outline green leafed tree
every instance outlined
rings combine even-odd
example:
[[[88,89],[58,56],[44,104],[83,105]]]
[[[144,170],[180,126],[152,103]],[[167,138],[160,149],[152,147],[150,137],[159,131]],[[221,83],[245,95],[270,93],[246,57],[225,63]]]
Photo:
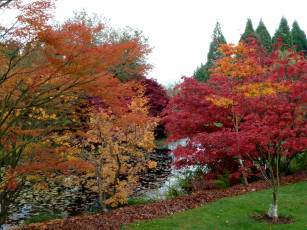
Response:
[[[300,28],[296,20],[295,20],[292,26],[291,34],[293,39],[293,45],[296,46],[296,51],[304,51],[304,52],[306,56],[307,50],[307,41],[305,32]]]
[[[271,51],[271,47],[272,43],[271,36],[263,22],[261,18],[258,26],[255,31],[257,36],[258,36],[262,43],[262,46],[265,47],[267,52],[269,53]]]
[[[252,22],[250,18],[247,21],[246,25],[245,30],[240,39],[240,43],[242,41],[245,43],[249,42],[247,40],[248,37],[249,39],[250,35],[254,35],[253,36],[255,35],[255,30],[254,30]]]
[[[277,42],[277,38],[281,37],[282,39],[282,44],[287,44],[289,48],[292,48],[293,46],[293,40],[292,36],[290,32],[290,30],[287,19],[283,16],[281,19],[280,24],[274,35],[272,39],[272,42],[273,44]]]
[[[212,36],[212,40],[210,44],[209,51],[207,55],[207,60],[206,64],[201,64],[194,72],[193,77],[199,81],[204,82],[208,80],[211,73],[209,69],[213,68],[215,63],[216,59],[222,57],[222,55],[218,50],[219,44],[226,44],[226,40],[222,32],[222,30],[219,22],[217,20]]]

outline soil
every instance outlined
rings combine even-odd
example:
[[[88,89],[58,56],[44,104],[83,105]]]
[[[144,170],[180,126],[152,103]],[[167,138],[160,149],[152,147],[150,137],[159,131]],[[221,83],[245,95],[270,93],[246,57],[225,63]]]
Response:
[[[226,189],[214,190],[205,190],[197,192],[187,196],[176,197],[171,199],[156,201],[145,204],[128,206],[107,212],[98,214],[67,218],[67,219],[56,220],[24,226],[14,229],[31,230],[45,229],[52,230],[99,230],[115,230],[119,229],[123,226],[128,225],[136,221],[143,221],[147,219],[154,219],[159,217],[166,216],[189,209],[192,209],[212,202],[218,199],[241,195],[247,193],[255,192],[267,189],[269,188],[268,184],[264,181],[257,181],[247,185],[239,184]],[[280,184],[283,185],[293,184],[302,181],[307,181],[306,175],[307,171],[280,178]]]
[[[271,224],[289,224],[293,223],[292,218],[290,217],[282,216],[278,216],[278,219],[277,220],[273,220],[273,218],[272,218],[266,213],[263,214],[254,216],[253,215],[254,220],[261,222],[267,222]]]

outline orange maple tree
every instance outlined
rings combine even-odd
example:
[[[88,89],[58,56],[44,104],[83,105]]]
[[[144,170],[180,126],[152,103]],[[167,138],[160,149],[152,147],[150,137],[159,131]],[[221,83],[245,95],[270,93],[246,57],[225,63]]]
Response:
[[[16,23],[8,27],[1,25],[0,46],[0,160],[0,224],[4,223],[8,213],[9,206],[22,189],[25,182],[31,175],[40,180],[41,175],[56,170],[66,170],[69,160],[65,154],[69,146],[59,145],[62,134],[70,130],[65,128],[68,123],[74,122],[73,116],[75,105],[83,95],[101,97],[105,104],[110,105],[114,111],[120,111],[122,104],[121,98],[135,94],[131,85],[124,85],[117,80],[108,69],[121,63],[127,56],[127,49],[130,53],[128,62],[143,55],[147,55],[150,50],[142,48],[137,40],[128,41],[118,44],[113,44],[107,41],[102,44],[96,43],[95,34],[104,29],[104,25],[100,24],[94,27],[88,27],[84,21],[76,22],[68,22],[57,28],[50,26],[49,21],[52,16],[49,10],[54,8],[54,2],[50,0],[25,2],[16,0],[0,7],[2,11],[5,8],[18,10],[19,14],[16,18]],[[144,72],[150,66],[141,66],[140,71]]]

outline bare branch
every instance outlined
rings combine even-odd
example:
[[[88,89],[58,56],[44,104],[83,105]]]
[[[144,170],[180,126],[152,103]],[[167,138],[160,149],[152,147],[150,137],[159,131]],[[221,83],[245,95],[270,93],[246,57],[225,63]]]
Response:
[[[4,7],[5,6],[12,1],[14,0],[0,0],[0,8]]]

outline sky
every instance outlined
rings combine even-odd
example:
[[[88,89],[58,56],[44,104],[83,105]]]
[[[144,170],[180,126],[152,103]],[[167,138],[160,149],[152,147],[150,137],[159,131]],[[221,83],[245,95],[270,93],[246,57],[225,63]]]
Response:
[[[154,47],[152,52],[148,58],[148,62],[155,67],[148,73],[147,77],[157,79],[158,82],[164,85],[174,84],[180,81],[181,76],[192,76],[194,71],[201,63],[205,63],[206,61],[212,34],[217,20],[220,22],[223,34],[228,43],[237,43],[241,35],[244,31],[247,19],[251,18],[255,30],[261,17],[272,37],[279,25],[281,17],[285,16],[291,29],[294,20],[297,20],[300,27],[307,33],[307,16],[306,12],[307,6],[307,0],[57,0],[56,19],[62,21],[66,18],[72,17],[74,11],[79,11],[83,8],[89,13],[93,12],[110,20],[109,25],[116,28],[122,28],[127,26],[141,30],[149,40],[150,45]]]

